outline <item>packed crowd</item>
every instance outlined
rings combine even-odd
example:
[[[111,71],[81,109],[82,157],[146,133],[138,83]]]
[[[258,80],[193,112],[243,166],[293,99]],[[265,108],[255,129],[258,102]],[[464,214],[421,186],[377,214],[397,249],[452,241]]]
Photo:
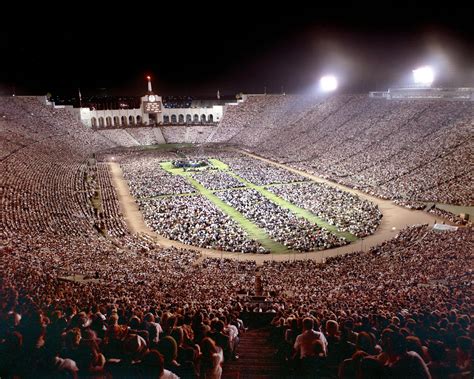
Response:
[[[249,238],[245,231],[236,224],[232,219],[217,208],[209,200],[202,196],[177,196],[154,200],[139,201],[140,208],[148,225],[160,234],[168,238],[184,243],[205,248],[245,253],[263,253],[267,251],[259,243]]]
[[[37,98],[0,98],[0,124],[2,136],[0,234],[0,377],[78,376],[83,377],[165,377],[221,376],[221,363],[233,358],[242,328],[241,315],[251,307],[239,294],[252,293],[255,285],[255,263],[201,258],[195,251],[174,248],[164,249],[145,239],[128,234],[111,238],[94,230],[97,215],[90,199],[98,189],[104,192],[103,211],[106,219],[120,217],[105,166],[87,161],[93,154],[116,145],[98,134],[85,129],[66,111],[45,107]],[[279,347],[282,363],[291,362],[302,375],[328,372],[341,377],[472,377],[472,305],[473,229],[469,227],[442,234],[422,226],[411,228],[368,252],[330,259],[322,266],[311,261],[267,262],[260,270],[265,296],[274,303],[273,341]],[[443,113],[460,106],[452,115],[454,121],[437,114],[433,121],[412,119],[412,126],[442,119],[440,125],[447,128],[466,114],[463,103],[456,105],[446,102]],[[400,111],[392,111],[385,121],[400,119],[407,102],[392,102]],[[422,114],[412,103],[413,117],[435,112],[429,101]],[[307,334],[315,336],[310,350],[302,342]],[[459,136],[448,134],[446,151]],[[455,192],[450,198],[464,200],[468,193]],[[346,103],[359,102],[359,109],[365,100],[348,97]],[[303,107],[298,117],[310,117]],[[458,181],[447,189],[462,189]]]
[[[194,187],[187,182],[183,177],[176,175],[172,175],[161,168],[160,164],[162,161],[161,157],[155,157],[147,155],[143,157],[131,159],[125,159],[120,162],[125,178],[128,182],[131,193],[135,198],[154,197],[162,195],[190,193],[196,192]]]
[[[357,196],[322,183],[298,183],[290,185],[267,187],[268,190],[298,206],[308,210],[329,223],[338,227],[338,230],[347,231],[359,237],[364,237],[374,233],[382,218],[382,214],[376,205],[366,200],[362,200]]]
[[[0,322],[0,374],[7,377],[14,375],[22,377],[62,374],[103,377],[146,376],[141,370],[167,370],[180,377],[196,377],[211,369],[220,378],[222,357],[225,362],[237,355],[238,337],[242,330],[241,314],[252,309],[238,294],[253,292],[256,263],[214,259],[197,262],[198,254],[188,250],[152,248],[147,251],[124,250],[96,237],[70,237],[59,241],[55,235],[42,234],[28,237],[28,244],[23,243],[25,235],[3,239],[0,270],[2,280]],[[291,367],[299,376],[324,375],[346,378],[369,375],[375,371],[383,376],[446,377],[450,374],[472,375],[472,268],[473,229],[464,229],[451,233],[438,233],[420,225],[402,232],[395,239],[368,252],[330,259],[323,266],[310,261],[267,262],[259,270],[267,300],[273,304],[272,343],[277,347],[282,366]],[[61,279],[72,272],[83,272],[96,280],[77,282]],[[309,344],[303,342],[308,334],[312,334]],[[392,339],[398,344],[395,352]]]
[[[277,183],[289,183],[308,180],[308,179],[284,169],[276,167],[261,161],[252,158],[244,157],[225,158],[223,161],[228,164],[231,170],[242,178],[256,185],[267,185]]]
[[[281,207],[267,199],[254,189],[244,189],[240,190],[229,190],[217,192],[216,195],[263,229],[275,240],[292,249],[300,251],[310,251],[326,249],[347,244],[346,240],[302,218],[298,217],[290,211]]]
[[[190,143],[194,144],[199,143],[205,143],[213,132],[217,127],[215,124],[210,125],[192,124],[187,124],[186,126],[182,125],[177,126],[173,125],[168,125],[160,128],[165,139],[167,143]]]
[[[0,97],[1,131],[3,137],[12,142],[7,146],[2,145],[2,159],[0,163],[1,206],[0,217],[4,233],[13,234],[26,231],[37,233],[47,232],[59,234],[67,233],[78,235],[87,235],[91,230],[90,209],[87,210],[87,192],[91,190],[84,184],[83,175],[84,161],[98,150],[113,147],[108,141],[88,130],[64,109],[53,109],[42,104],[38,98],[10,98]]]
[[[224,115],[219,124],[218,128],[211,136],[211,142],[234,143],[251,147],[258,143],[264,141],[276,131],[283,120],[289,123],[295,112],[305,111],[305,107],[309,105],[313,99],[302,96],[290,96],[268,95],[264,96],[252,95],[248,95],[242,104],[240,101],[237,105],[229,104],[225,107]]]
[[[49,377],[54,376],[87,377],[160,377],[164,370],[173,377],[202,377],[215,371],[221,372],[221,360],[228,360],[235,356],[240,331],[243,325],[238,316],[242,308],[234,291],[249,292],[256,264],[214,259],[206,259],[197,265],[198,252],[173,248],[164,249],[153,246],[148,250],[122,249],[92,234],[90,238],[65,236],[61,241],[56,235],[42,234],[38,235],[23,235],[2,239],[0,262],[1,283],[0,334],[0,376],[5,377]],[[82,273],[85,280],[77,281],[70,279],[73,273]],[[214,353],[222,355],[218,365],[214,365]]]
[[[192,177],[205,187],[211,190],[217,190],[242,187],[244,186],[244,184],[232,176],[225,172],[221,171],[207,171],[197,174],[193,174]]]
[[[96,134],[100,135],[115,145],[128,148],[139,146],[147,146],[157,144],[162,144],[166,143],[161,127],[153,127],[147,126],[145,127],[121,128],[108,128],[97,130]]]
[[[474,118],[471,102],[428,100],[386,100],[370,98],[364,95],[341,95],[328,97],[285,95],[268,95],[264,96],[247,96],[245,101],[237,105],[228,105],[223,119],[217,128],[197,130],[179,127],[163,130],[169,142],[222,142],[236,145],[352,187],[360,189],[380,197],[402,201],[409,206],[412,202],[429,201],[470,205],[474,203],[468,183],[472,180],[472,162],[466,162],[466,152],[473,148],[470,128]],[[138,144],[128,136],[122,143],[126,146]]]
[[[264,286],[274,303],[274,343],[278,345],[282,359],[295,360],[298,369],[312,375],[348,377],[420,377],[446,378],[451,374],[460,374],[459,378],[472,376],[473,345],[472,308],[472,278],[473,256],[469,252],[474,249],[472,229],[465,229],[452,233],[438,233],[422,225],[402,231],[396,238],[377,247],[366,253],[358,253],[329,259],[325,265],[318,265],[312,261],[268,262],[260,269]],[[303,319],[308,317],[314,320],[315,328],[305,328]],[[301,346],[297,337],[302,331],[309,340]]]
[[[294,166],[352,187],[386,198],[413,201],[434,201],[469,205],[474,204],[474,200],[468,184],[474,162],[467,152],[473,150],[472,128],[474,109],[470,101],[412,100],[390,100],[369,98],[365,95],[340,95],[328,97],[283,95],[279,96],[248,96],[246,100],[238,105],[228,107],[218,129],[213,135],[209,142],[226,142],[240,146],[270,158],[290,163]]]
[[[230,172],[221,171],[214,167],[191,174],[192,178],[226,202],[252,222],[266,231],[271,238],[292,249],[303,251],[310,251],[345,245],[346,241],[308,221],[295,215],[269,200],[254,190],[240,190],[247,185],[268,185],[268,190],[288,201],[311,212],[341,231],[347,231],[361,237],[373,234],[380,222],[381,214],[377,207],[368,201],[363,201],[356,196],[329,186],[306,182],[308,178],[237,153],[223,151],[193,150],[187,149],[178,153],[195,162],[206,161],[213,156],[228,164]],[[202,197],[180,196],[179,198],[148,202],[149,198],[160,195],[171,195],[192,194],[195,190],[185,177],[167,174],[161,167],[164,161],[182,162],[171,154],[134,151],[129,154],[123,153],[117,156],[134,197],[139,200],[147,222],[154,230],[172,239],[187,243],[196,242],[196,246],[222,248],[232,251],[253,252],[266,251],[245,237],[245,233],[237,233],[226,240],[217,230],[224,232],[232,221],[207,200],[200,204]],[[201,225],[198,221],[189,226],[189,216],[198,214],[211,224],[215,224],[214,229],[201,228],[198,233],[193,231]],[[212,220],[213,215],[220,215],[216,220]],[[243,247],[237,245],[245,240]]]

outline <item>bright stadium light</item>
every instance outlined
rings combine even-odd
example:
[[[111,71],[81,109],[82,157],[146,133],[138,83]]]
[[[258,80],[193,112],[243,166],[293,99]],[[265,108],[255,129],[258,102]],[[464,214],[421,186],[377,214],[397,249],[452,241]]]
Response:
[[[429,85],[428,86],[432,84],[434,80],[434,73],[433,69],[429,66],[424,66],[417,69],[413,70],[413,75],[415,84],[425,85]]]
[[[336,90],[338,86],[337,78],[335,76],[331,75],[325,75],[327,76],[323,76],[320,80],[320,89],[325,92],[328,92]]]

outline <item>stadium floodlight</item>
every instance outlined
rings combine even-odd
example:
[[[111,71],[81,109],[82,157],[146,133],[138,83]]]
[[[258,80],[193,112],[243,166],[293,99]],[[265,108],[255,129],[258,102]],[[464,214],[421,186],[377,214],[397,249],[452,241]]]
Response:
[[[433,69],[429,66],[424,66],[417,69],[413,70],[413,75],[415,84],[423,85],[427,85],[428,86],[432,84],[434,80],[434,73]]]
[[[325,75],[327,76],[323,76],[320,80],[320,89],[325,92],[328,92],[336,90],[338,86],[338,82],[336,77],[332,75]]]

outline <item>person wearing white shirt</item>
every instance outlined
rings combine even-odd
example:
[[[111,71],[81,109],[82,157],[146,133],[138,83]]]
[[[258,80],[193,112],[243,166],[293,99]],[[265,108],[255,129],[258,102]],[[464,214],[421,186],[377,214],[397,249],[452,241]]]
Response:
[[[327,353],[327,347],[328,343],[323,333],[318,331],[314,331],[314,320],[308,317],[303,320],[303,333],[297,336],[294,345],[294,357],[301,359],[314,356],[314,350],[313,346],[314,342],[318,340],[322,342],[325,356]]]

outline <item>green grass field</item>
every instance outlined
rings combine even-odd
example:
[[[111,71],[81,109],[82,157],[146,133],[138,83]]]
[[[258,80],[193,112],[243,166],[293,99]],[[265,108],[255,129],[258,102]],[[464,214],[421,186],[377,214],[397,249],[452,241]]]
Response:
[[[175,168],[171,162],[163,162],[159,165],[166,171],[174,175],[179,175],[185,177],[188,182],[193,185],[196,190],[212,202],[215,206],[234,220],[242,229],[246,231],[249,237],[259,242],[273,253],[282,254],[287,254],[293,252],[285,246],[272,239],[264,230],[248,219],[235,209],[217,197],[214,193],[220,190],[213,191],[206,188],[190,176],[196,171],[186,171],[182,168]],[[234,188],[236,190],[250,188],[258,191],[261,195],[285,209],[289,210],[296,215],[331,232],[336,235],[344,238],[350,242],[355,242],[358,238],[354,235],[347,232],[339,231],[337,227],[329,224],[309,211],[299,207],[267,190],[262,186],[258,186],[248,181],[232,172],[227,165],[217,159],[209,159],[212,166],[220,171],[225,171],[232,176],[241,182],[245,187]],[[207,168],[202,168],[198,171],[205,171]],[[168,195],[161,197],[168,197]]]
[[[213,167],[215,167],[222,171],[225,171],[229,169],[228,165],[222,162],[217,159],[214,159],[212,158],[208,160],[213,164]]]

